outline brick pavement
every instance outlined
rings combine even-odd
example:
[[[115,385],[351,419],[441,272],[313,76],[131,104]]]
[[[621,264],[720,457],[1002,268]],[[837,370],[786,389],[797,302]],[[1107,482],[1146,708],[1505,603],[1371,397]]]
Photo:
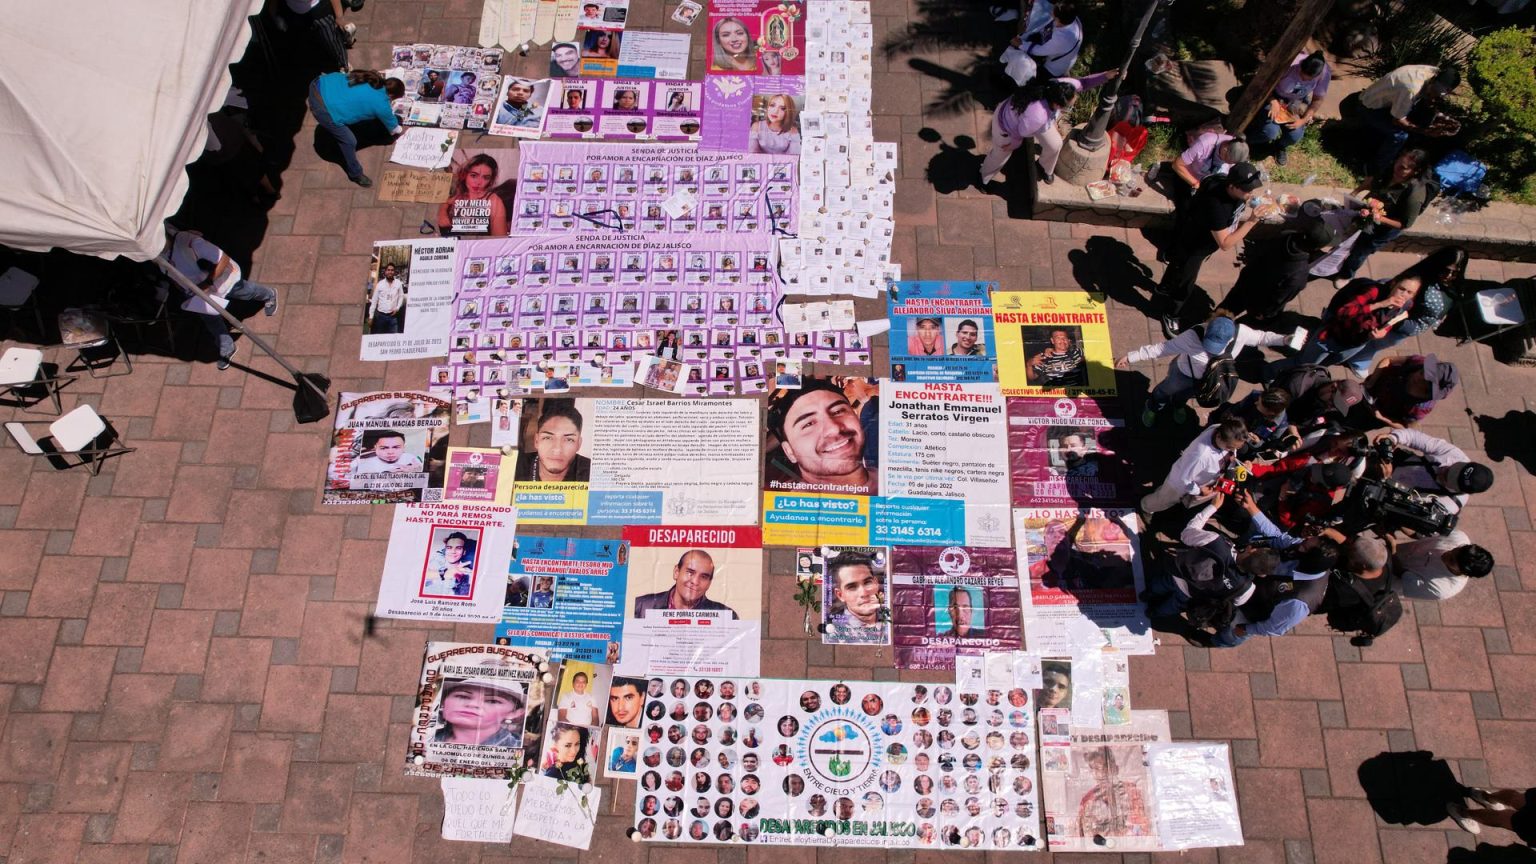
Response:
[[[623,836],[632,788],[610,796],[589,854],[521,840],[509,848],[447,843],[437,837],[442,804],[434,782],[399,773],[422,643],[429,639],[489,640],[490,626],[382,622],[374,636],[363,637],[391,524],[387,508],[318,506],[325,433],[293,424],[286,391],[238,372],[143,357],[131,377],[79,382],[71,396],[100,406],[139,450],[92,476],[55,472],[4,449],[0,462],[0,542],[13,551],[0,558],[0,853],[5,863],[200,864],[565,861],[768,862],[915,860],[925,855],[844,850],[636,847]],[[1536,536],[1530,517],[1536,479],[1508,459],[1494,464],[1499,485],[1470,508],[1465,523],[1501,562],[1494,575],[1443,606],[1413,603],[1403,624],[1372,648],[1356,649],[1312,620],[1296,635],[1220,653],[1168,643],[1156,656],[1134,660],[1134,703],[1170,710],[1177,735],[1232,741],[1248,845],[1182,856],[1187,862],[1354,864],[1444,861],[1449,846],[1469,843],[1446,823],[1417,829],[1379,825],[1353,775],[1359,760],[1382,750],[1435,749],[1469,782],[1529,786],[1536,773]],[[361,282],[371,240],[413,235],[423,206],[382,204],[309,152],[307,125],[253,273],[283,293],[282,313],[252,321],[309,370],[331,374],[335,391],[417,386],[428,363],[359,364]],[[896,255],[911,277],[996,279],[1007,288],[1071,287],[1119,245],[1158,272],[1149,244],[1126,229],[1005,220],[1002,202],[971,192],[937,196],[923,175],[938,146],[917,141],[918,129],[976,135],[985,118],[922,116],[938,85],[876,55],[877,136],[903,143]],[[771,553],[762,664],[764,675],[896,677],[887,648],[825,647],[806,638],[787,588],[792,561],[782,549]],[[1536,373],[1496,365],[1486,349],[1432,338],[1422,344],[1461,365],[1464,385],[1425,427],[1475,452],[1483,448],[1474,416],[1523,410]],[[359,17],[363,64],[382,60],[390,40],[467,42],[480,14],[477,0],[373,0]],[[1112,277],[1112,331],[1121,351],[1154,337],[1154,326],[1126,304],[1128,278]],[[876,0],[877,32],[904,24],[910,4]],[[634,0],[634,26],[657,27],[665,20],[659,0]],[[1532,273],[1531,266],[1478,261],[1473,275],[1497,279]],[[1173,855],[1055,855],[1057,862],[1175,860]],[[1208,265],[1211,285],[1231,281],[1229,258]],[[1410,259],[1382,253],[1369,266],[1381,275]],[[1314,313],[1325,299],[1316,286],[1303,302]],[[376,176],[384,154],[371,150],[363,161]],[[252,368],[275,375],[276,364],[258,358]],[[1135,373],[1123,381],[1132,392],[1146,383]]]

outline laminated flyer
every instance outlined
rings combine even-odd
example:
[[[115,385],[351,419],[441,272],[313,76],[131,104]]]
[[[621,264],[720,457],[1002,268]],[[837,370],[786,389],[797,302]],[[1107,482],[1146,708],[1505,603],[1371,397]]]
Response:
[[[407,775],[503,778],[538,753],[548,689],[541,677],[547,666],[544,656],[509,647],[447,642],[427,642],[405,756],[405,771]]]
[[[903,281],[892,284],[889,290],[888,313],[891,322],[890,339],[890,379],[899,382],[995,382],[997,378],[994,350],[991,296],[998,286],[992,282]]]
[[[762,633],[761,622],[763,559],[760,530],[755,526],[745,526],[625,527],[624,538],[629,541],[631,558],[623,635],[623,653],[616,671],[625,675],[664,674],[758,675]]]
[[[642,742],[634,816],[635,840],[656,842],[982,851],[1036,851],[1044,849],[1033,735],[1034,714],[1027,691],[1017,688],[984,688],[959,696],[947,685],[853,681],[745,679],[733,676],[684,677],[658,676],[650,679],[645,713],[656,732]],[[668,725],[689,730],[675,745],[659,734]]]
[[[880,480],[882,492],[889,496],[963,501],[966,543],[978,546],[1007,546],[1010,540],[1010,502],[1005,405],[998,385],[945,383],[906,384],[885,380],[880,383]]]
[[[521,414],[521,440],[515,470],[515,499],[523,524],[564,525],[620,525],[753,524],[757,523],[756,475],[758,441],[754,429],[758,406],[750,400],[675,400],[546,398],[525,400]]]
[[[375,613],[378,617],[444,621],[499,621],[506,584],[502,568],[513,552],[517,511],[509,506],[473,503],[406,504],[396,508]]]
[[[1076,291],[1034,291],[1026,292],[1000,292],[993,294],[993,313],[999,378],[1005,396],[1117,396],[1113,354],[1103,295]]]
[[[495,635],[513,645],[536,649],[555,660],[571,659],[608,664],[618,661],[628,569],[628,546],[621,541],[597,539],[569,539],[527,535],[520,538],[511,554],[505,582],[505,603]]]
[[[452,401],[421,391],[386,391],[367,393],[342,393],[339,398],[325,479],[323,504],[435,502],[441,500],[445,469],[442,455],[448,446]]]

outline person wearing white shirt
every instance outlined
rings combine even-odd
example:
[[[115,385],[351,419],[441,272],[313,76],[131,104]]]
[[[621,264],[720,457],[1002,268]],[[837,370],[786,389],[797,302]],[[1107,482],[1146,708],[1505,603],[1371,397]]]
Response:
[[[1494,559],[1485,548],[1471,543],[1469,537],[1458,529],[1445,535],[1421,538],[1397,544],[1392,557],[1394,586],[1401,596],[1417,599],[1445,600],[1461,592],[1471,578],[1482,578],[1492,571]]]
[[[381,277],[376,283],[370,303],[370,335],[402,333],[401,313],[405,304],[405,285],[397,276],[397,270],[393,263],[384,265]]]
[[[1060,0],[1050,10],[1048,18],[1035,27],[1030,27],[1012,41],[1000,58],[1007,73],[1020,87],[1036,77],[1060,78],[1068,74],[1077,61],[1083,43],[1083,28],[1073,0]],[[1036,20],[1032,10],[1031,21]]]
[[[571,679],[572,691],[565,694],[560,700],[557,707],[559,720],[569,724],[588,727],[598,725],[598,710],[596,701],[588,691],[589,678],[585,672],[576,672]]]
[[[401,474],[423,474],[423,462],[417,454],[407,452],[405,435],[397,430],[371,430],[365,433],[364,446],[369,455],[363,456],[352,463],[349,479],[349,489],[365,489],[374,488],[370,483],[385,479],[378,475]]]
[[[174,268],[208,294],[218,307],[227,307],[228,301],[235,300],[259,302],[264,305],[264,313],[269,317],[276,313],[278,302],[276,293],[272,288],[243,278],[239,266],[221,249],[192,230],[178,230],[166,225],[170,241],[166,257]],[[203,324],[216,341],[219,357],[217,365],[220,370],[228,369],[235,350],[235,343],[227,322],[216,307],[180,288],[188,297],[181,308],[199,315]]]
[[[1140,508],[1145,518],[1183,502],[1188,507],[1213,498],[1216,491],[1215,482],[1222,474],[1246,439],[1247,429],[1242,420],[1235,418],[1227,418],[1203,431],[1182,453],[1160,486],[1141,500]]]
[[[1493,483],[1493,473],[1487,466],[1471,461],[1465,452],[1451,443],[1415,429],[1396,429],[1384,437],[1390,437],[1398,447],[1416,451],[1422,458],[1400,453],[1393,463],[1401,463],[1406,456],[1410,463],[1387,465],[1386,476],[1399,484],[1432,495],[1449,513],[1459,513],[1466,503],[1470,494],[1486,491]]]
[[[1175,356],[1166,377],[1152,390],[1142,417],[1143,426],[1150,426],[1156,421],[1156,416],[1172,403],[1182,403],[1195,393],[1213,358],[1223,354],[1236,357],[1249,347],[1271,347],[1285,344],[1289,336],[1258,330],[1234,322],[1229,316],[1215,317],[1202,326],[1189,329],[1170,340],[1141,347],[1130,352],[1116,362],[1116,369],[1129,369],[1132,364],[1170,355]],[[1182,421],[1182,417],[1176,416],[1175,420]]]

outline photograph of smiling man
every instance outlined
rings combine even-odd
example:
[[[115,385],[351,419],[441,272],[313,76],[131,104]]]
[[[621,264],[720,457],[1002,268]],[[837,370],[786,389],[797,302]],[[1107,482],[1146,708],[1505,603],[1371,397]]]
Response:
[[[861,378],[804,378],[799,389],[776,389],[769,399],[766,420],[768,436],[765,464],[764,488],[769,491],[794,491],[862,495],[877,495],[878,421],[878,388],[872,380]]]
[[[623,537],[632,544],[621,661],[616,668],[617,674],[756,675],[759,662],[762,567],[761,530],[755,526],[690,527],[628,526]]]

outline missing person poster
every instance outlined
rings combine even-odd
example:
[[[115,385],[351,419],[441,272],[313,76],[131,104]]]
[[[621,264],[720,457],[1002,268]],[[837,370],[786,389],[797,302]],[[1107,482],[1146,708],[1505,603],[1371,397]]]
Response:
[[[1060,507],[1128,505],[1134,503],[1140,492],[1126,455],[1131,451],[1129,433],[1113,400],[1064,397],[1036,397],[1007,399],[1008,444],[1014,506],[1025,507]]]
[[[880,383],[880,487],[886,496],[955,500],[963,503],[966,543],[973,546],[1010,546],[1010,502],[1005,401],[997,384],[901,383],[887,380]]]
[[[1117,396],[1113,367],[1114,361],[1103,295],[1082,292],[1032,291],[1028,292],[1001,292],[993,294],[993,311],[999,379],[1005,396]]]
[[[547,666],[544,656],[504,646],[443,642],[427,642],[406,754],[405,774],[423,776],[505,777],[537,753],[544,722],[546,687],[541,677]]]
[[[804,377],[799,387],[775,389],[768,402],[764,456],[764,539],[768,544],[797,546],[962,543],[966,541],[965,501],[880,495],[879,382],[861,377]]]
[[[426,240],[379,241],[374,244],[365,294],[360,360],[381,361],[445,356],[448,350],[448,334],[453,315],[454,265],[457,243],[452,237]]]
[[[1031,651],[1047,656],[1068,656],[1109,646],[1130,654],[1146,654],[1154,651],[1153,635],[1139,596],[1143,586],[1136,518],[1132,509],[1028,508],[1015,510],[1015,534],[1019,548],[1019,565],[1027,575],[1023,612]]]
[[[601,186],[611,198],[606,199],[606,218],[649,233],[770,233],[795,232],[797,223],[797,158],[790,156],[702,153],[692,146],[545,142],[531,142],[522,146],[521,181],[514,207],[514,230],[521,235],[590,229],[591,223],[576,217],[569,203],[571,183],[550,180],[566,172],[582,177],[581,186]],[[631,282],[646,259],[625,256],[618,272]],[[766,270],[772,263],[767,259],[761,262]],[[602,180],[591,181],[594,170]]]
[[[1041,782],[1046,827],[1051,851],[1104,851],[1107,847],[1118,852],[1156,851],[1162,848],[1155,819],[1157,802],[1146,765],[1145,746],[1170,740],[1166,711],[1135,711],[1128,726],[1070,731],[1070,744],[1041,745]]]
[[[658,71],[651,63],[631,71],[613,67],[611,72],[621,72],[625,77],[614,80],[564,78],[556,83],[554,99],[541,130],[543,138],[560,141],[590,141],[594,140],[691,142],[700,140],[702,125],[702,83],[685,81],[681,76],[660,75],[664,80],[633,80],[640,73]],[[652,56],[656,62],[670,63],[670,57]],[[656,44],[648,35],[642,42]],[[669,38],[673,46],[679,41]],[[671,46],[661,44],[664,51]]]
[[[797,0],[709,0],[707,18],[709,40],[706,51],[708,73],[712,76],[799,76],[805,73],[806,32],[805,23],[806,4]]]
[[[441,498],[453,402],[421,391],[388,391],[367,393],[344,393],[340,394],[328,462],[323,503],[330,504],[435,502]]]
[[[891,623],[889,577],[889,547],[828,546],[796,552],[806,567],[797,566],[797,572],[817,573],[822,587],[820,632],[823,644],[889,645]]]
[[[1045,848],[1040,820],[1032,713],[1024,690],[985,689],[958,697],[949,685],[659,676],[650,678],[634,817],[635,838],[642,841],[950,850],[1032,851]]]
[[[992,282],[901,281],[892,284],[889,289],[888,312],[891,323],[890,338],[890,378],[897,382],[996,382],[997,376],[994,348],[991,296],[998,286]]]
[[[516,512],[512,507],[477,503],[407,504],[396,508],[375,613],[378,617],[423,620],[493,622],[500,620],[505,581],[501,564],[511,556],[515,538]]]
[[[722,75],[707,78],[703,83],[703,132],[698,141],[700,151],[723,151],[743,153],[765,153],[797,156],[802,155],[803,136],[808,132],[801,120],[805,105],[805,79],[798,75],[743,77]],[[821,184],[821,165],[816,165],[815,183]]]
[[[450,447],[448,451],[443,498],[444,502],[510,504],[513,484],[511,467],[516,454],[506,455],[499,449]]]
[[[753,525],[710,527],[625,527],[624,538],[629,541],[631,558],[623,636],[623,653],[616,671],[622,674],[662,674],[757,675],[759,670],[763,565],[760,530]]]
[[[1017,563],[1010,550],[953,546],[949,547],[902,547],[893,549],[891,570],[893,587],[892,608],[895,659],[897,668],[954,670],[956,655],[978,655],[993,651],[1023,650]]]
[[[555,660],[573,659],[587,662],[612,664],[619,659],[623,617],[623,602],[627,592],[628,548],[622,541],[599,539],[571,539],[524,535],[504,560],[510,559],[505,584],[505,603],[495,637],[515,646],[533,648]]]
[[[756,464],[759,450],[755,431],[757,404],[749,400],[544,399],[524,401],[514,497],[525,524],[581,525],[712,524],[753,524],[757,521]]]

